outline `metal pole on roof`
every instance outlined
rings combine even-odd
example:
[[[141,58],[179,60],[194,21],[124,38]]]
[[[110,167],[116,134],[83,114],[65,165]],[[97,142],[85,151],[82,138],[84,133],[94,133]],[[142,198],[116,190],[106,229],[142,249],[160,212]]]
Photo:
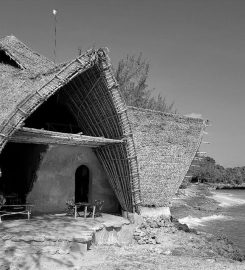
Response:
[[[57,30],[56,32],[57,19],[56,17],[57,11],[57,10],[53,9],[54,21],[54,61],[56,64],[56,34]]]

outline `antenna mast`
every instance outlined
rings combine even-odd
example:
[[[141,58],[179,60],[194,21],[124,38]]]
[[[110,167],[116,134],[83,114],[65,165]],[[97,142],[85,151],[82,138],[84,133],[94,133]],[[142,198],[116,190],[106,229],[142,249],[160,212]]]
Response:
[[[56,63],[56,34],[57,30],[56,32],[57,19],[56,17],[57,11],[58,10],[53,9],[54,21],[54,52],[53,50],[54,56],[54,63]]]

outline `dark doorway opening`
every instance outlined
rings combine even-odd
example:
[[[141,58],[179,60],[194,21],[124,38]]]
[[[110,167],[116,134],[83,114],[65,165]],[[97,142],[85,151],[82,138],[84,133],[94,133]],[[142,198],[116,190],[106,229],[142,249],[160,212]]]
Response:
[[[77,168],[75,175],[75,201],[76,203],[81,202],[88,202],[89,192],[89,170],[87,166],[83,165],[81,165],[81,166]]]

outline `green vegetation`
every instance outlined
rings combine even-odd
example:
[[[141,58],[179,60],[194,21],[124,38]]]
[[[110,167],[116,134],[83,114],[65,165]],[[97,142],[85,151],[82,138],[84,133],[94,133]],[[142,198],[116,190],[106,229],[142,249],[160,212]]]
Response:
[[[245,185],[245,166],[242,167],[226,168],[216,163],[214,159],[210,157],[204,157],[199,163],[200,167],[195,167],[191,168],[189,173],[188,174],[193,176],[191,180],[189,181],[194,182],[205,183],[209,183],[226,186],[234,187],[241,186]]]
[[[125,59],[121,59],[118,64],[117,68],[115,71],[115,76],[120,86],[120,89],[125,100],[127,105],[166,112],[177,112],[174,108],[174,103],[168,104],[165,97],[158,95],[157,97],[153,96],[154,89],[149,88],[147,82],[149,75],[150,66],[148,61],[142,58],[142,52],[138,56],[134,55],[131,56],[127,55]]]

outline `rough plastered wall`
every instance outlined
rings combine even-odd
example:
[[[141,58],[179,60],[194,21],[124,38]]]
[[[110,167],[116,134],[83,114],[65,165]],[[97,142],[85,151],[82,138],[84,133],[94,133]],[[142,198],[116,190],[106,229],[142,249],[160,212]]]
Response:
[[[31,203],[35,205],[33,211],[37,213],[57,213],[64,212],[66,207],[66,201],[74,197],[75,195],[75,173],[77,168],[81,165],[86,165],[89,169],[90,174],[89,201],[92,202],[96,199],[104,201],[103,211],[112,213],[118,211],[119,207],[118,202],[108,182],[104,171],[97,158],[91,148],[86,147],[68,146],[50,146],[45,154],[37,171],[37,178],[33,185],[33,188],[27,197],[27,202]]]
[[[178,189],[186,174],[200,144],[205,123],[202,119],[192,118],[182,116],[173,114],[167,114],[155,111],[129,107],[128,110],[128,116],[131,124],[136,150],[139,169],[142,206],[169,206],[172,198]]]

